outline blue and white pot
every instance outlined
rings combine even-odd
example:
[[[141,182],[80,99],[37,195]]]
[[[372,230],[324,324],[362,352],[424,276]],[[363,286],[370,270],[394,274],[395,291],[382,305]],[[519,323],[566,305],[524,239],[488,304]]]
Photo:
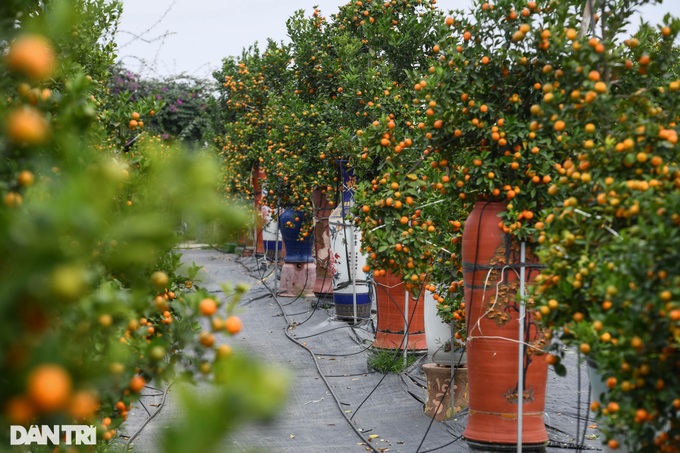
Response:
[[[339,161],[343,183],[342,196],[342,202],[334,209],[329,218],[329,226],[331,241],[331,249],[334,258],[333,273],[333,296],[336,314],[340,318],[370,318],[372,303],[370,295],[367,275],[362,269],[366,262],[366,257],[361,251],[361,231],[353,222],[350,212],[353,202],[355,178],[352,171],[347,166],[346,161]]]
[[[306,237],[300,237],[301,228],[305,221],[306,213],[295,210],[291,208],[285,208],[279,216],[279,228],[286,250],[285,263],[310,263],[314,262],[313,252],[314,240],[313,232]]]

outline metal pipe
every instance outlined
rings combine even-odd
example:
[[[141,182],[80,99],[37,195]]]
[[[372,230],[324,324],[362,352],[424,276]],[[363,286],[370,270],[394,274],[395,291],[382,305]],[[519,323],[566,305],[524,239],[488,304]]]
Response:
[[[408,363],[407,352],[408,354],[408,346],[409,334],[408,330],[409,324],[408,319],[409,321],[409,299],[410,295],[408,290],[405,290],[404,318],[404,332],[403,357],[404,367],[406,367]]]
[[[356,277],[356,273],[357,261],[355,254],[355,249],[354,226],[350,224],[350,252],[351,256],[347,260],[350,265],[350,276],[352,284],[353,315],[355,325],[357,322],[358,317],[357,314],[357,300]]]
[[[526,310],[524,298],[526,270],[524,265],[526,260],[526,244],[523,240],[521,243],[520,262],[520,287],[519,328],[518,359],[518,417],[517,452],[522,453],[523,411],[524,375],[524,326]]]

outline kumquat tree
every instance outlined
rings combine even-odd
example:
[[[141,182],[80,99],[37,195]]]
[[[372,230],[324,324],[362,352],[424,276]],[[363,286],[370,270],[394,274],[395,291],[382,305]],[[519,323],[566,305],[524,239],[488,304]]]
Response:
[[[677,249],[673,245],[677,213],[677,98],[677,20],[668,16],[656,30],[644,23],[635,34],[625,30],[633,13],[644,1],[608,2],[481,2],[476,2],[468,17],[458,11],[445,20],[452,30],[440,46],[441,59],[416,87],[419,93],[434,100],[433,113],[427,122],[433,145],[445,151],[455,169],[454,177],[461,205],[471,200],[502,200],[507,204],[498,228],[529,243],[545,265],[530,302],[555,342],[546,358],[560,375],[564,373],[562,345],[575,345],[597,372],[590,377],[605,382],[606,392],[595,391],[592,408],[603,424],[608,448],[629,447],[633,451],[678,451],[678,383],[673,380],[677,368],[678,337],[672,261],[677,261]]]
[[[120,3],[93,0],[39,2],[29,1],[3,2],[0,8],[0,93],[4,101],[0,106],[0,280],[0,405],[1,445],[9,445],[9,425],[95,425],[99,451],[108,450],[128,412],[147,384],[202,380],[215,383],[214,399],[205,405],[197,405],[187,390],[180,391],[180,401],[187,409],[185,421],[198,435],[189,441],[181,434],[188,426],[171,426],[158,450],[179,452],[194,449],[209,451],[236,419],[270,417],[284,394],[285,380],[215,339],[239,332],[241,322],[233,313],[234,304],[247,289],[242,286],[225,286],[224,299],[208,294],[195,279],[199,266],[181,266],[176,229],[185,219],[218,219],[231,230],[242,225],[243,214],[225,204],[218,192],[219,172],[213,157],[204,153],[186,153],[181,147],[165,145],[161,138],[144,134],[130,147],[123,147],[129,138],[120,135],[140,132],[142,117],[163,106],[141,99],[137,102],[113,101],[106,88],[116,49],[111,37],[121,11]],[[273,399],[265,403],[257,395],[270,395]]]
[[[218,83],[220,121],[224,123],[225,132],[216,137],[215,142],[220,148],[224,167],[225,191],[229,199],[242,199],[254,196],[252,182],[253,173],[267,155],[269,144],[268,132],[273,122],[267,108],[270,97],[280,93],[287,83],[288,72],[291,56],[286,46],[280,45],[270,40],[265,51],[262,54],[256,44],[243,51],[239,58],[228,58],[223,61],[222,69],[213,75]]]
[[[537,141],[548,131],[558,131],[558,144],[571,155],[555,165],[555,180],[547,192],[556,202],[541,215],[546,225],[537,238],[546,267],[537,280],[535,295],[546,325],[553,329],[560,343],[576,347],[592,367],[591,379],[602,383],[603,389],[591,406],[603,425],[609,448],[628,448],[632,451],[677,451],[680,444],[680,384],[677,371],[680,364],[680,321],[678,257],[679,193],[679,154],[677,144],[679,61],[675,40],[680,30],[680,21],[667,15],[657,28],[643,23],[636,31],[623,34],[622,27],[642,1],[633,1],[614,6],[598,2],[593,25],[586,30],[567,28],[560,43],[570,54],[563,64],[559,88],[552,99],[544,98],[535,114]],[[549,360],[559,371],[564,352],[555,344]]]

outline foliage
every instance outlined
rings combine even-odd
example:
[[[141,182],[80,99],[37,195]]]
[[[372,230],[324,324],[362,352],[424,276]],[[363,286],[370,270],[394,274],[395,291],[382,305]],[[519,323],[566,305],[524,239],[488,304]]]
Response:
[[[226,205],[216,191],[219,176],[214,160],[203,153],[190,153],[147,136],[140,138],[134,149],[124,154],[118,143],[119,131],[103,118],[104,109],[97,101],[107,83],[108,66],[115,56],[106,36],[115,28],[119,4],[86,0],[36,3],[28,1],[2,2],[0,22],[17,22],[15,27],[0,27],[0,94],[7,102],[0,105],[0,316],[0,424],[96,424],[100,446],[104,450],[147,382],[200,379],[265,392],[268,370],[237,358],[235,364],[226,364],[232,354],[229,344],[217,345],[216,334],[238,332],[239,319],[229,317],[246,287],[224,287],[225,300],[216,299],[194,283],[199,267],[181,268],[180,255],[172,251],[178,240],[175,229],[183,219],[221,219],[231,230],[242,224],[242,213]],[[252,417],[271,417],[272,407],[261,402],[240,408]],[[203,427],[208,415],[195,403],[187,407],[187,416]],[[273,402],[282,400],[281,386],[271,387]],[[127,97],[109,101],[123,112]],[[220,406],[217,419],[226,418],[231,406]],[[6,444],[9,430],[3,427],[0,442]],[[220,438],[213,432],[204,439],[214,442]],[[223,380],[224,369],[231,370],[229,379]],[[222,432],[233,427],[220,424]],[[243,366],[243,374],[233,367]]]
[[[460,199],[471,202],[477,199],[489,199],[509,202],[503,220],[503,231],[526,240],[533,234],[532,225],[539,219],[536,215],[550,200],[546,190],[552,177],[554,163],[563,159],[564,152],[548,133],[536,140],[534,115],[542,99],[551,99],[558,89],[562,62],[567,54],[561,40],[563,26],[573,25],[580,17],[581,9],[572,2],[528,2],[524,8],[509,0],[492,2],[474,1],[469,13],[456,12],[444,22],[451,29],[438,45],[440,58],[416,86],[421,102],[429,102],[430,112],[425,126],[432,133],[432,145],[441,149],[456,169],[454,180],[461,192]]]
[[[327,21],[317,10],[308,18],[297,12],[287,23],[292,44],[272,56],[277,64],[261,66],[259,53],[245,54],[239,62],[224,63],[233,78],[228,80],[230,123],[223,144],[235,178],[229,189],[248,193],[254,164],[268,172],[266,202],[312,209],[311,192],[317,188],[331,193],[336,182],[333,162],[348,158],[356,177],[354,217],[362,233],[368,260],[366,271],[401,273],[412,291],[423,287],[436,293],[439,314],[447,321],[461,319],[463,311],[459,249],[465,218],[476,200],[495,200],[507,203],[498,228],[537,249],[545,269],[537,280],[530,299],[557,340],[548,359],[560,374],[565,371],[559,360],[560,344],[575,345],[597,363],[611,389],[596,412],[614,447],[614,436],[627,428],[626,436],[634,451],[671,451],[678,442],[678,332],[679,324],[677,257],[678,196],[677,111],[678,76],[677,21],[669,16],[657,31],[643,23],[635,35],[619,43],[635,9],[646,0],[559,1],[475,0],[469,12],[457,11],[445,19],[432,2],[402,0],[387,2],[349,2]],[[267,98],[255,89],[266,85],[264,67],[272,68],[281,84]],[[591,20],[582,21],[589,4],[595,7]]]
[[[381,172],[371,180],[359,180],[355,197],[357,222],[362,231],[368,266],[376,277],[390,273],[403,277],[407,288],[415,293],[425,288],[435,294],[440,315],[448,322],[463,319],[464,312],[461,295],[459,254],[461,223],[448,208],[447,200],[451,189],[449,164],[439,153],[424,145],[426,139],[415,125],[417,121],[398,122],[389,116],[376,121],[366,130],[359,130],[359,143],[364,146],[361,160],[372,160],[371,167],[377,162]],[[360,171],[365,167],[359,160],[356,165]]]
[[[141,138],[142,134],[147,128],[150,118],[163,108],[165,104],[161,99],[157,99],[155,95],[138,76],[117,65],[111,65],[110,76],[99,82],[100,88],[94,95],[94,100],[98,110],[98,121],[106,137],[109,150],[122,149],[129,152],[135,142]]]
[[[398,350],[373,349],[369,352],[368,361],[368,366],[376,371],[384,374],[393,373],[397,374],[406,370],[418,360],[418,357],[414,354],[408,354],[405,362],[402,353]]]
[[[215,141],[224,160],[224,171],[226,178],[224,189],[228,198],[237,199],[253,197],[255,188],[252,177],[257,178],[260,164],[268,154],[270,140],[268,135],[274,121],[269,112],[277,110],[268,108],[271,96],[280,95],[289,82],[290,75],[288,69],[291,56],[287,46],[280,45],[270,40],[265,51],[261,54],[257,44],[245,50],[239,58],[229,58],[224,60],[222,70],[213,75],[220,82],[218,100],[219,110],[225,123],[225,130],[223,134],[216,137]]]
[[[438,13],[430,2],[396,2],[384,4],[368,3],[364,9],[360,1],[346,4],[329,22],[317,9],[307,18],[300,10],[286,21],[291,42],[288,51],[290,66],[273,65],[281,83],[266,99],[266,110],[259,109],[265,103],[250,103],[259,115],[257,125],[245,126],[232,120],[234,131],[225,142],[229,149],[230,160],[245,163],[232,171],[240,180],[235,184],[245,189],[250,186],[242,180],[252,173],[246,166],[256,163],[267,173],[267,191],[264,202],[273,205],[291,205],[307,211],[312,211],[312,192],[321,190],[333,204],[338,183],[336,160],[351,158],[359,146],[355,131],[367,126],[388,106],[399,106],[404,102],[399,93],[393,91],[423,59],[429,58],[426,43],[430,41],[431,24]],[[259,53],[243,54],[237,66],[232,61],[224,64],[247,75],[259,61]],[[248,77],[232,77],[228,81],[232,95],[236,95],[235,86],[255,95],[254,83],[247,82]],[[357,11],[369,18],[366,22],[352,21]],[[270,57],[278,55],[270,42],[270,50],[264,55]],[[251,80],[265,83],[263,76]],[[388,43],[382,37],[388,35],[391,39]]]
[[[415,292],[424,287],[435,294],[439,313],[446,322],[463,319],[464,309],[461,296],[459,250],[460,223],[448,200],[454,187],[451,183],[452,168],[437,147],[432,146],[423,126],[428,112],[425,103],[410,101],[416,96],[412,88],[424,68],[430,68],[437,58],[436,46],[445,16],[430,2],[395,2],[382,4],[354,2],[343,6],[335,17],[341,29],[361,45],[359,54],[368,58],[352,58],[348,64],[347,78],[352,82],[361,84],[356,89],[357,94],[373,94],[373,98],[346,123],[352,124],[357,135],[350,140],[341,133],[338,141],[350,146],[351,164],[358,177],[355,214],[362,232],[369,270],[376,276],[390,272],[403,278],[407,288]],[[344,90],[338,101],[350,96],[356,91]],[[347,109],[351,113],[354,107],[348,104]]]
[[[433,55],[431,50],[439,38],[435,26],[439,21],[442,14],[433,1],[418,1],[403,0],[387,2],[350,2],[340,7],[338,12],[332,16],[339,29],[347,32],[362,44],[362,52],[374,60],[384,63],[385,78],[399,85],[404,85],[414,71],[429,66],[429,61]]]
[[[118,131],[116,146],[131,145],[138,135],[145,131],[149,134],[160,137],[167,141],[180,141],[184,146],[203,148],[212,140],[215,128],[214,121],[215,101],[211,94],[212,88],[208,81],[185,76],[175,76],[157,80],[143,79],[119,65],[114,65],[111,70],[111,76],[106,88],[106,96],[102,97],[102,112],[99,118],[107,123],[107,129],[114,129]]]
[[[625,9],[600,10],[601,36],[587,36],[568,29],[562,45],[571,52],[563,63],[559,89],[550,103],[544,98],[537,116],[537,139],[558,120],[566,123],[565,131],[556,138],[571,157],[555,165],[558,177],[548,192],[555,200],[546,212],[538,241],[542,244],[539,254],[546,267],[537,280],[535,294],[545,325],[553,328],[558,341],[549,360],[562,372],[560,343],[574,346],[597,366],[609,389],[601,398],[601,403],[593,406],[612,446],[624,440],[633,451],[676,451],[680,436],[680,384],[676,372],[680,362],[680,325],[678,243],[680,170],[677,137],[679,75],[678,52],[673,42],[680,30],[680,20],[667,16],[657,30],[643,23],[637,33],[620,42],[620,25],[641,2],[628,2]]]

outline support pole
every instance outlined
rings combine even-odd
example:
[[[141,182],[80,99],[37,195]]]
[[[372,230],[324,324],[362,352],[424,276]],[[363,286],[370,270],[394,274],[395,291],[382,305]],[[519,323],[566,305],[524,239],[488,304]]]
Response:
[[[408,290],[405,290],[404,316],[404,336],[403,355],[403,359],[404,367],[406,367],[408,362],[408,358],[407,353],[408,355],[409,325],[408,320],[409,314],[408,316],[409,310],[409,299],[410,295]]]
[[[357,266],[355,254],[354,226],[350,224],[350,232],[349,236],[350,242],[350,256],[347,260],[349,264],[350,278],[351,278],[352,286],[353,314],[354,324],[356,324],[358,319],[357,312],[357,300],[356,277],[356,266]]]
[[[518,397],[517,452],[522,453],[523,410],[524,376],[524,338],[525,334],[524,330],[526,310],[524,300],[526,272],[525,266],[526,256],[526,244],[523,240],[521,243],[520,262],[520,287],[519,328],[518,359]]]
[[[455,322],[453,319],[450,324],[450,330],[451,336],[450,338],[452,355],[451,364],[451,376],[449,392],[450,392],[451,406],[455,410],[455,389],[454,385],[455,371],[456,366],[460,364],[460,359],[458,364],[454,363],[454,359],[455,355],[453,353],[455,345]]]
[[[279,218],[280,212],[280,208],[281,207],[277,206],[276,216],[278,228],[277,227],[276,235],[274,259],[274,294],[278,294],[278,275],[277,277],[278,269],[278,262],[279,248],[280,244],[279,241],[280,227]],[[281,242],[282,244],[282,237]]]
[[[257,231],[258,215],[257,210],[254,214],[253,231],[252,229],[253,235],[253,256],[256,260],[256,263],[259,267],[259,263],[257,259],[257,240],[258,238]]]

